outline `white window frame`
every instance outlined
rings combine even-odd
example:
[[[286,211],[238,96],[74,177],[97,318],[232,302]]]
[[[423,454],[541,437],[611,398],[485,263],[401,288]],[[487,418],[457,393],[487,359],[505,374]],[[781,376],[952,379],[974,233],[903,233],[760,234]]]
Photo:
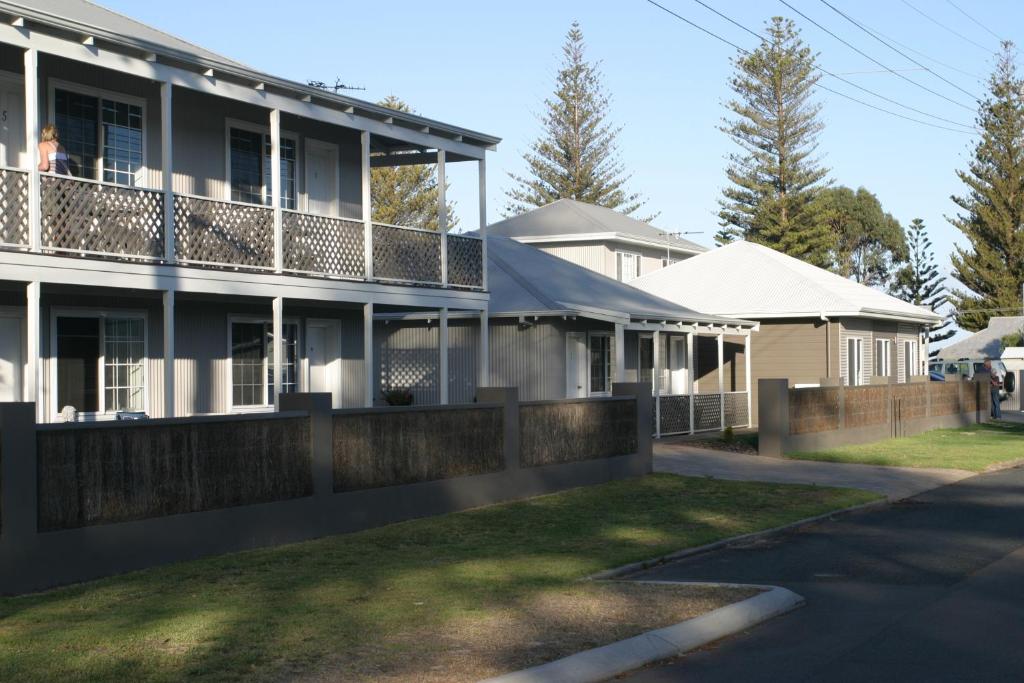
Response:
[[[892,340],[889,338],[874,338],[873,352],[874,376],[891,377],[892,373],[891,363],[892,359]],[[878,372],[880,361],[882,372]],[[880,345],[883,353],[879,354]]]
[[[611,396],[614,373],[614,333],[610,331],[587,331],[587,394],[590,396]],[[592,374],[593,364],[591,343],[593,338],[603,337],[608,339],[608,361],[606,364],[606,391],[593,391]]]
[[[616,275],[618,280],[625,283],[637,278],[641,276],[641,270],[642,256],[640,253],[626,250],[616,250]],[[635,274],[631,277],[627,279],[624,277],[625,273],[624,267],[626,255],[632,257],[635,261]]]
[[[225,118],[224,134],[225,156],[225,176],[224,199],[230,202],[234,202],[231,197],[232,188],[231,157],[231,129],[234,128],[264,135],[270,137],[269,125],[256,124],[248,121],[230,118]],[[303,193],[299,193],[300,178],[299,174],[300,164],[304,163],[305,157],[304,152],[300,151],[299,137],[297,133],[281,129],[281,139],[291,140],[295,145],[296,156],[295,161],[295,177],[293,202],[296,209],[300,207],[300,198]],[[269,185],[271,179],[265,178],[265,183],[262,189],[262,197],[264,204],[255,206],[262,206],[273,208],[268,199],[273,190]],[[340,168],[339,170],[339,185],[340,183]]]
[[[58,404],[57,337],[57,318],[94,318],[103,321],[107,319],[133,319],[142,321],[143,329],[143,413],[150,414],[149,339],[148,313],[144,310],[53,308],[50,315],[50,332],[49,339],[50,351],[48,401],[52,421],[59,421],[61,417],[61,408]],[[106,361],[105,325],[100,325],[98,368],[98,410],[94,412],[78,412],[79,421],[94,421],[115,419],[116,411],[106,411],[105,359]]]
[[[906,383],[910,383],[912,374],[920,373],[920,349],[918,340],[907,339],[903,339],[904,361],[902,371],[904,376],[902,380]]]
[[[48,78],[48,121],[55,121],[55,91],[59,89],[101,99],[109,99],[140,107],[142,112],[142,138],[141,142],[142,160],[141,166],[136,173],[136,188],[152,189],[149,182],[148,147],[147,102],[144,98],[123,93],[70,82],[55,78]],[[102,111],[99,112],[100,137],[97,152],[97,168],[96,177],[90,179],[103,182],[104,157],[103,152],[105,146],[102,137]],[[107,183],[121,187],[129,187],[118,183]]]
[[[864,359],[864,337],[851,336],[846,338],[845,348],[843,352],[847,355],[847,370],[845,380],[848,386],[860,386],[864,385],[863,371]],[[854,342],[855,357],[850,358],[849,349],[850,342]],[[850,364],[856,361],[856,372],[851,374],[850,365]],[[848,383],[851,375],[855,381],[852,385]]]
[[[234,406],[233,400],[233,380],[232,327],[233,323],[250,323],[273,324],[272,317],[255,315],[229,315],[226,333],[226,386],[228,411],[234,413],[265,412],[272,411],[274,407],[273,397],[265,395],[266,403],[259,404]],[[296,392],[304,391],[306,384],[302,371],[305,356],[302,352],[305,337],[300,320],[296,318],[283,318],[282,325],[294,324],[297,328],[296,349]],[[268,351],[264,359],[264,378],[270,372]]]

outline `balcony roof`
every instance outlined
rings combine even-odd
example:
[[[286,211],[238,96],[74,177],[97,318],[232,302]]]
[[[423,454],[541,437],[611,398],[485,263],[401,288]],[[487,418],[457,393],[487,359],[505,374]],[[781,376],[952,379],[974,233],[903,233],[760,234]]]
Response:
[[[502,140],[497,137],[409,113],[400,112],[372,103],[268,74],[164,32],[141,22],[85,0],[28,0],[16,1],[0,0],[0,11],[30,24],[32,29],[65,37],[69,34],[80,40],[86,38],[103,43],[106,48],[142,54],[168,64],[185,66],[202,73],[211,70],[219,78],[250,84],[257,84],[303,100],[346,111],[420,132],[426,132],[464,144],[491,150]]]

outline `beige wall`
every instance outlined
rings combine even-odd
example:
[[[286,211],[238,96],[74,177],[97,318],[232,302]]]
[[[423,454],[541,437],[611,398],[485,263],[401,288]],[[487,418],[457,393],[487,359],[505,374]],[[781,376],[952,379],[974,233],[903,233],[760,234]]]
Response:
[[[663,267],[664,249],[627,244],[621,244],[609,241],[595,241],[530,244],[550,254],[615,279],[618,274],[616,253],[621,251],[640,255],[640,274],[645,275]],[[676,260],[681,260],[686,256],[674,252],[671,257]]]

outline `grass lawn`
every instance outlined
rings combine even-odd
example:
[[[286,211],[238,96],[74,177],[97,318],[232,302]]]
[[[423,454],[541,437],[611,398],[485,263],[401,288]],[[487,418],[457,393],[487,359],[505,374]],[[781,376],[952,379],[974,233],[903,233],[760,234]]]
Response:
[[[519,668],[654,627],[637,619],[648,611],[663,619],[687,618],[663,606],[673,604],[672,594],[640,592],[640,587],[577,581],[595,571],[869,501],[876,496],[862,491],[689,478],[661,474],[287,546],[178,564],[24,597],[0,599],[0,681],[104,681],[457,680]],[[680,593],[679,598],[699,613],[744,596]],[[580,630],[588,639],[564,639]]]
[[[826,451],[787,453],[786,458],[892,466],[948,468],[980,472],[995,464],[1024,458],[1024,423],[996,422],[955,429],[934,430],[916,436],[838,448]]]

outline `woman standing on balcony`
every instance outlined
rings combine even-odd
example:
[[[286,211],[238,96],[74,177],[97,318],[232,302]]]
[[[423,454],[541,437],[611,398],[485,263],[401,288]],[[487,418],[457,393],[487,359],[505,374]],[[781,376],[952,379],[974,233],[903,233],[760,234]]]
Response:
[[[62,175],[70,175],[69,157],[59,141],[59,132],[53,124],[47,124],[42,130],[41,136],[42,140],[39,144],[39,154],[40,162],[38,168],[40,172],[50,172]]]

